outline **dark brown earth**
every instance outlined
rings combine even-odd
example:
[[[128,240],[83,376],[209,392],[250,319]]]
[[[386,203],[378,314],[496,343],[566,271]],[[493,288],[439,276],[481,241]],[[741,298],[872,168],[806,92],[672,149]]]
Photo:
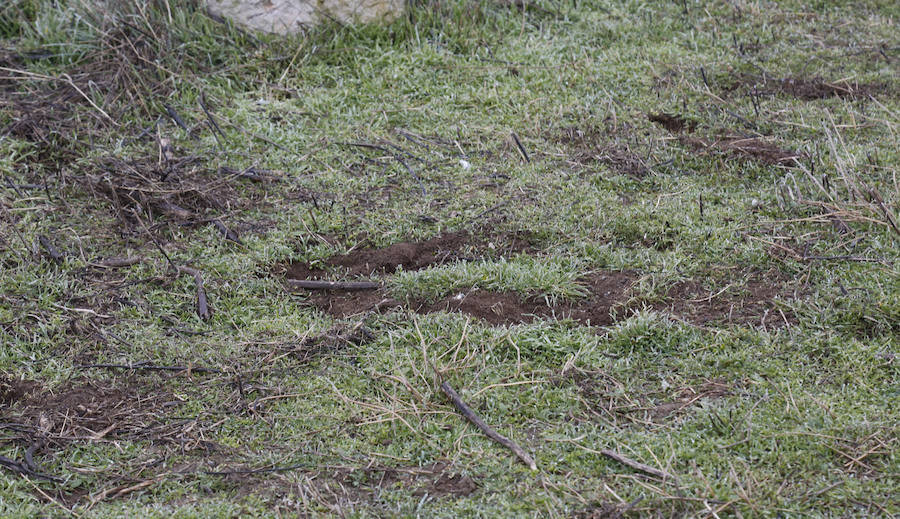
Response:
[[[672,133],[679,133],[683,131],[692,132],[696,127],[696,122],[690,121],[679,115],[660,112],[661,113],[652,113],[648,114],[648,120],[660,125]]]
[[[417,270],[431,266],[456,261],[464,261],[502,254],[512,254],[533,249],[526,236],[509,235],[483,239],[476,238],[466,232],[449,232],[428,240],[417,242],[410,241],[396,243],[383,248],[363,248],[344,255],[334,256],[325,261],[323,266],[313,266],[307,263],[298,262],[288,265],[285,276],[289,279],[320,279],[330,271],[351,277],[369,276],[375,274],[391,274],[401,268],[407,271]],[[470,255],[475,254],[477,258]]]
[[[12,384],[7,379],[6,384],[17,386],[14,390],[6,392],[4,399],[11,406],[6,420],[15,423],[22,431],[30,431],[30,435],[50,441],[55,445],[80,440],[97,440],[103,438],[139,438],[159,442],[181,442],[187,438],[177,435],[181,428],[175,423],[162,423],[168,413],[177,408],[181,401],[161,390],[138,384],[128,385],[102,380],[78,379],[64,383],[60,388],[49,390],[35,382],[19,381]],[[9,395],[17,395],[12,400]]]
[[[848,99],[864,99],[869,97],[893,93],[895,91],[890,85],[841,81],[830,81],[820,77],[806,78],[795,77],[777,78],[766,78],[750,75],[744,75],[725,87],[725,91],[742,90],[750,90],[758,95],[770,94],[774,92],[809,101],[836,97]]]
[[[714,322],[750,324],[777,328],[794,323],[795,317],[788,311],[779,311],[773,303],[776,299],[788,299],[793,296],[786,291],[786,282],[779,273],[750,273],[743,281],[738,281],[735,288],[729,288],[720,293],[725,287],[711,291],[703,288],[701,282],[693,280],[677,283],[671,286],[665,294],[665,302],[654,306],[655,309],[666,311],[693,323],[701,325]]]
[[[462,313],[495,325],[510,325],[542,319],[571,319],[584,325],[605,326],[627,317],[644,307],[669,313],[688,322],[701,325],[709,323],[749,324],[770,327],[779,327],[793,323],[793,315],[777,311],[773,303],[774,299],[789,297],[784,290],[785,281],[776,275],[750,274],[736,283],[740,290],[728,287],[710,292],[698,281],[685,281],[674,284],[664,293],[661,301],[643,302],[635,297],[632,287],[641,274],[635,271],[598,271],[579,280],[589,294],[586,298],[552,304],[543,298],[525,296],[516,293],[474,289],[460,290],[434,302],[413,300],[402,302],[392,298],[384,288],[362,291],[327,290],[307,292],[310,305],[336,318],[404,308],[417,313],[450,312]],[[400,266],[413,270],[463,257],[459,249],[469,243],[466,235],[452,234],[417,243],[406,242],[379,249],[366,249],[329,259],[325,263],[359,275],[369,272],[385,272]],[[308,279],[326,274],[325,269],[311,269],[305,264],[293,264],[287,268],[286,277],[290,279]]]
[[[409,307],[420,313],[444,311],[463,313],[483,320],[493,325],[506,325],[527,322],[545,318],[572,319],[582,324],[598,326],[610,325],[614,320],[610,310],[622,305],[628,300],[630,287],[639,276],[634,272],[605,271],[593,274],[580,280],[590,294],[586,299],[572,302],[563,302],[551,306],[546,300],[538,298],[524,298],[516,293],[475,290],[458,293],[431,304],[411,303]]]
[[[736,159],[754,160],[766,164],[792,167],[799,165],[799,159],[803,157],[802,153],[782,148],[774,143],[761,138],[728,135],[714,138],[703,138],[682,136],[680,140],[682,144],[702,153],[719,152]]]
[[[0,375],[0,405],[5,406],[13,405],[24,398],[37,388],[39,387],[39,384],[33,381],[12,378],[8,376]]]

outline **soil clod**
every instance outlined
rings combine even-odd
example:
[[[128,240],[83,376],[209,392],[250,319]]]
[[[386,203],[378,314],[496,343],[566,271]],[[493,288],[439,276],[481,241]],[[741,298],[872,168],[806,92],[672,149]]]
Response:
[[[648,120],[657,124],[663,127],[671,133],[680,133],[683,131],[692,132],[696,127],[696,122],[690,121],[679,115],[674,115],[661,112],[659,113],[652,113],[648,114]]]

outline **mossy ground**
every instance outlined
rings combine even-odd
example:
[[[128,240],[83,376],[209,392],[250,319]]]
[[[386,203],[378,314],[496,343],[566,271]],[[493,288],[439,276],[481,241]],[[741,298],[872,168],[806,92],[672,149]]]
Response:
[[[120,10],[100,15],[77,2],[15,0],[0,8],[0,265],[1,456],[57,481],[5,470],[0,481],[0,515],[112,517],[384,517],[885,517],[898,513],[898,427],[900,148],[900,6],[895,2],[499,2],[455,0],[417,4],[401,19],[387,26],[323,27],[289,40],[250,35],[208,19],[194,2],[123,2]],[[633,271],[636,280],[610,326],[592,327],[564,318],[497,327],[459,313],[417,314],[407,307],[335,319],[283,285],[284,265],[442,235],[463,230],[482,240],[458,261],[376,276],[395,299],[435,299],[472,289],[509,292],[555,304],[591,298],[579,280],[596,272]],[[536,473],[462,419],[438,387],[447,380],[488,423],[535,455]],[[737,310],[764,302],[768,313],[735,316],[727,310],[700,321],[690,308],[721,299]],[[661,481],[598,454],[606,448],[677,476]],[[488,255],[492,238],[527,235],[528,250]],[[201,274],[212,317],[198,317],[195,280],[176,269],[187,265]],[[666,129],[648,118],[661,113],[680,117],[685,127]],[[138,364],[190,368],[168,371],[85,366]],[[139,258],[130,267],[102,268],[111,257]],[[671,301],[677,286],[695,287],[687,302]],[[220,227],[235,231],[240,242],[226,240]],[[203,107],[223,130],[216,135]],[[178,128],[167,107],[190,128]]]

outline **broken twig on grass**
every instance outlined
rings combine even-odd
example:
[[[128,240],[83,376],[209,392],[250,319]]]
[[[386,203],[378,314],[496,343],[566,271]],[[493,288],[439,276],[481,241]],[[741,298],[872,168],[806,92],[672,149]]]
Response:
[[[289,285],[295,288],[299,288],[309,290],[336,290],[353,291],[374,290],[383,286],[379,283],[373,282],[343,282],[333,281],[311,280],[303,280],[287,279]]]
[[[218,219],[212,220],[212,224],[222,233],[226,240],[231,241],[240,245],[244,245],[236,232],[226,227],[222,221]]]
[[[90,266],[102,268],[122,268],[135,265],[143,261],[143,258],[139,256],[133,257],[113,257],[102,260],[96,263],[91,263]]]
[[[4,467],[11,471],[22,475],[54,482],[62,482],[61,478],[40,473],[33,470],[23,463],[4,456],[0,455],[0,466]]]
[[[50,257],[54,262],[59,263],[65,258],[59,251],[52,243],[49,238],[43,235],[39,235],[38,239],[41,245]]]
[[[598,452],[622,464],[630,467],[636,470],[655,476],[661,479],[677,479],[672,474],[645,464],[634,460],[609,449],[603,449]]]
[[[511,132],[510,136],[517,149],[520,153],[525,163],[530,163],[531,161],[529,156],[526,150],[522,144],[518,136],[515,132]]]
[[[189,267],[179,266],[177,272],[190,275],[194,278],[196,289],[196,311],[199,317],[204,320],[208,320],[211,316],[211,312],[209,308],[207,298],[204,287],[201,273],[197,270]]]
[[[634,460],[623,455],[615,451],[608,449],[595,450],[580,444],[577,441],[569,439],[557,440],[570,443],[587,452],[594,454],[599,454],[610,458],[622,464],[637,470],[664,480],[672,480],[677,482],[677,478],[672,474],[667,472]]]
[[[454,405],[463,415],[467,419],[479,428],[485,435],[504,446],[510,450],[533,470],[537,470],[536,464],[533,458],[519,446],[511,440],[501,435],[489,426],[466,404],[462,400],[458,393],[450,386],[448,382],[443,382],[440,387]]]

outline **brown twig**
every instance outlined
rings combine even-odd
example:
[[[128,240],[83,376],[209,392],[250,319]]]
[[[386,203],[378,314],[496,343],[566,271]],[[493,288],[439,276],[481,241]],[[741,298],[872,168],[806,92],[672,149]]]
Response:
[[[630,467],[634,469],[657,477],[663,479],[677,479],[672,474],[637,461],[636,461],[609,449],[603,449],[598,452],[622,464]]]
[[[530,163],[531,160],[526,150],[522,144],[518,136],[515,132],[511,132],[510,136],[517,149],[520,153],[523,159],[526,163]]]
[[[190,275],[194,278],[196,289],[196,311],[199,317],[204,320],[207,320],[212,316],[209,308],[207,298],[204,287],[201,273],[197,270],[189,267],[179,266],[177,271],[184,274]]]
[[[467,419],[481,430],[485,435],[504,446],[510,450],[533,470],[537,470],[536,464],[533,458],[514,442],[498,433],[484,422],[461,398],[457,392],[450,386],[448,382],[443,382],[440,387],[454,405],[463,415]]]
[[[99,262],[89,264],[92,266],[103,268],[122,268],[132,266],[141,262],[142,262],[143,258],[139,256],[133,257],[113,257],[105,259]]]
[[[374,290],[383,286],[379,283],[373,282],[344,282],[334,281],[312,280],[302,280],[288,279],[286,283],[295,288],[299,288],[309,290],[336,290],[353,291]]]
[[[23,463],[14,460],[1,455],[0,456],[0,467],[4,467],[13,472],[26,476],[56,482],[63,482],[59,477],[42,474],[31,469]]]

